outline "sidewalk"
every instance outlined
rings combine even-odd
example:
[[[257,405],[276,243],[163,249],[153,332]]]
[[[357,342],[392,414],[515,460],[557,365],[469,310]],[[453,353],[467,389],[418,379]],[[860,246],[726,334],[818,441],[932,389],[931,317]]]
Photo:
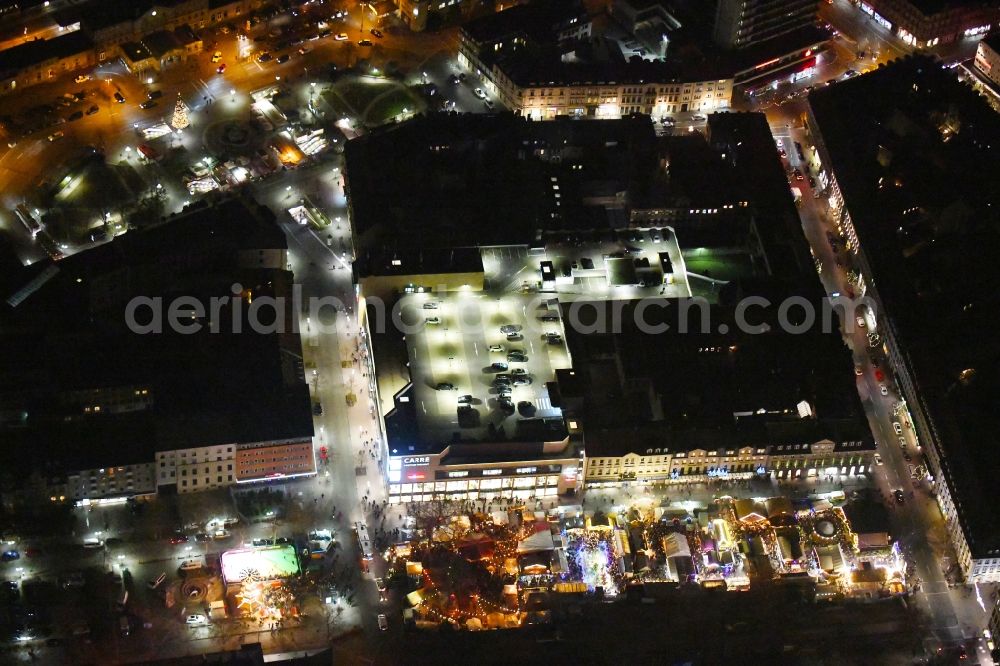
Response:
[[[387,500],[384,481],[385,447],[369,383],[369,366],[366,347],[361,344],[357,318],[352,310],[346,317],[338,318],[338,335],[341,359],[351,362],[351,366],[343,368],[345,389],[355,396],[355,403],[347,408],[348,423],[351,440],[344,454],[354,468],[364,468],[364,473],[355,477],[359,499],[358,518],[368,519],[371,512]],[[373,529],[372,536],[376,536]]]

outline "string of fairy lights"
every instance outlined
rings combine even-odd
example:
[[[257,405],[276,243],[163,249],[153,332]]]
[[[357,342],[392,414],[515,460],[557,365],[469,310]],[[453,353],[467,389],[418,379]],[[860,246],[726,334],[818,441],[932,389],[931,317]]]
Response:
[[[525,521],[515,525],[481,514],[462,517],[464,529],[455,529],[456,517],[445,532],[436,532],[422,544],[408,544],[403,553],[391,548],[385,553],[388,560],[396,559],[396,566],[411,560],[422,563],[420,593],[413,606],[423,618],[473,628],[474,619],[491,626],[518,626],[526,616],[519,590],[567,582],[592,592],[600,588],[607,597],[622,593],[629,579],[660,580],[662,572],[648,567],[640,574],[626,575],[622,564],[636,546],[651,560],[668,558],[670,535],[679,535],[688,545],[697,568],[703,551],[714,549],[716,536],[701,532],[690,520],[663,521],[653,507],[640,507],[621,515],[631,529],[639,529],[640,543],[628,542],[628,531],[618,527],[615,520],[587,519],[585,525],[564,528],[561,535],[567,557],[563,560],[568,569],[552,573],[544,560],[526,566],[517,547],[541,529],[531,513],[524,510]],[[727,540],[758,539],[767,554],[779,551],[777,532],[782,530],[800,535],[802,542],[821,546],[840,545],[847,556],[856,552],[856,539],[843,512],[836,507],[787,515],[777,525],[766,519],[740,520],[731,500],[721,500],[718,515],[734,536]],[[709,577],[724,578],[734,575],[737,583],[747,578],[742,565],[731,562],[722,566],[709,562]],[[464,579],[457,581],[448,568],[449,558],[462,558],[468,563],[457,567]],[[817,569],[812,549],[808,548],[799,566]],[[486,581],[491,579],[502,584],[503,594]],[[827,520],[834,526],[816,531]]]

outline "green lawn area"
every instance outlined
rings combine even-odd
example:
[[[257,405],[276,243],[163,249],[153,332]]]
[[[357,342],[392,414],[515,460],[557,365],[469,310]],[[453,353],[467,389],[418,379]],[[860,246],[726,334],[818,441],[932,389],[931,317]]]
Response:
[[[363,112],[366,107],[378,96],[393,89],[397,84],[389,80],[366,76],[344,77],[332,86],[343,98],[350,105],[359,113]]]
[[[699,256],[691,257],[685,256],[684,260],[688,272],[697,274],[717,280],[729,281],[740,278],[746,278],[752,276],[753,272],[749,258],[743,255],[723,255],[719,256],[704,253]]]
[[[364,120],[368,125],[378,125],[390,121],[406,110],[410,112],[417,112],[423,110],[424,103],[417,99],[404,89],[399,89],[388,94],[374,102],[369,108]]]
[[[354,76],[343,78],[334,84],[331,91],[324,94],[334,108],[351,107],[346,110],[361,115],[360,121],[370,126],[379,125],[392,120],[406,109],[410,111],[422,111],[425,105],[423,101],[396,81],[369,76]]]

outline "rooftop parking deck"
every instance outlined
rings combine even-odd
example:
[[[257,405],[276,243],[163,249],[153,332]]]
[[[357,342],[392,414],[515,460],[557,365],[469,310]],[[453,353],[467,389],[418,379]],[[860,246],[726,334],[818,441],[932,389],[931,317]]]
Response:
[[[419,439],[430,445],[462,440],[478,440],[535,438],[533,426],[540,419],[561,419],[561,413],[549,400],[546,384],[554,379],[555,369],[571,367],[556,309],[540,294],[507,294],[493,297],[483,293],[455,292],[440,294],[404,294],[397,306],[399,326],[386,331],[386,336],[402,335],[405,345],[409,375],[414,387],[402,398],[413,405]],[[390,369],[385,373],[379,371],[380,392],[386,399],[403,388],[391,367],[398,364],[376,364]],[[510,399],[505,409],[501,399],[504,394]],[[506,388],[497,385],[506,377]]]

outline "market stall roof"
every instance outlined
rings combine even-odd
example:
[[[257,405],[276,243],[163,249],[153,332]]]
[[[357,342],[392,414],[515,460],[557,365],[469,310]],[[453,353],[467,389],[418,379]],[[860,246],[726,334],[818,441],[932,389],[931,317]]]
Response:
[[[411,592],[407,594],[407,600],[412,606],[416,606],[422,603],[424,599],[424,589],[419,589]]]
[[[517,553],[525,553],[550,550],[554,549],[554,544],[551,532],[546,523],[546,529],[537,531],[527,538],[518,543]]]
[[[757,521],[767,520],[768,512],[764,504],[747,498],[743,498],[735,500],[734,507],[737,518],[742,521],[746,520]]]
[[[662,542],[666,557],[691,557],[691,552],[686,537],[678,532],[671,532],[662,538]]]

